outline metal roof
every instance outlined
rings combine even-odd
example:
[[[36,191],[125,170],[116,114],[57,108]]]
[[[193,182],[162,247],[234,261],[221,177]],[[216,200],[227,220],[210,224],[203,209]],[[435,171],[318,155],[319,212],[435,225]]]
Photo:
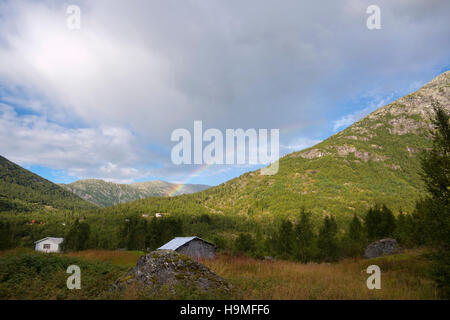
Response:
[[[59,244],[63,242],[64,240],[64,238],[47,237],[45,238],[44,238],[40,240],[34,242],[34,243],[38,243],[43,241],[48,240],[56,244]]]
[[[173,239],[164,245],[157,249],[158,250],[176,250],[185,244],[195,239],[198,239],[207,243],[210,243],[196,236],[192,236],[194,237],[177,237]]]

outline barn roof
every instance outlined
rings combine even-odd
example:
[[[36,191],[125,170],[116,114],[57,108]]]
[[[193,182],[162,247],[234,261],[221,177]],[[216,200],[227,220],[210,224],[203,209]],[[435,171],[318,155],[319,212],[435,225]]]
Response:
[[[34,242],[34,243],[38,243],[43,241],[48,240],[56,244],[59,244],[63,242],[64,240],[64,238],[47,237],[45,238],[44,238],[40,240]]]
[[[207,243],[212,244],[198,237],[194,236],[192,237],[177,237],[173,239],[164,245],[157,249],[160,250],[176,250],[187,243],[195,239],[198,239]]]

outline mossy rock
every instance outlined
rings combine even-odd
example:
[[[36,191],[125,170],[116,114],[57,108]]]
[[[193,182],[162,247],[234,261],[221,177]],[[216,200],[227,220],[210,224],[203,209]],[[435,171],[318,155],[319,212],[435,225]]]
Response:
[[[179,297],[180,289],[183,293],[183,297],[204,297],[205,295],[223,298],[230,292],[231,286],[227,281],[219,276],[203,265],[193,260],[189,257],[170,250],[161,250],[156,252],[152,252],[140,258],[135,267],[130,270],[115,282],[111,289],[113,291],[134,290],[139,287],[140,292],[138,296],[144,295],[149,298],[162,295],[166,298],[171,298],[166,295]],[[189,291],[189,296],[184,294]]]

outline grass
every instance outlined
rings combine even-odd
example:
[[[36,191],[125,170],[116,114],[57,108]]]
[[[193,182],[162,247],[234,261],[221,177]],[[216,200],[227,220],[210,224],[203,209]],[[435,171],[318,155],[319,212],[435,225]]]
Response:
[[[74,257],[86,259],[90,261],[96,261],[109,262],[115,265],[126,268],[130,268],[135,266],[138,259],[145,254],[143,251],[121,251],[99,250],[85,250],[87,251],[74,252],[66,254],[65,255],[70,257]]]
[[[108,262],[96,261],[66,256],[58,254],[49,254],[34,252],[30,250],[19,249],[0,253],[0,299],[17,300],[77,300],[98,299],[102,297],[108,290],[112,284],[126,269]],[[66,285],[67,280],[70,275],[65,272],[70,265],[76,265],[80,267],[81,271],[81,290],[69,290]]]
[[[330,299],[334,300],[349,299],[363,300],[380,299],[394,300],[399,299],[417,300],[438,299],[436,284],[429,277],[429,262],[425,257],[426,249],[413,249],[397,255],[387,256],[369,260],[359,259],[347,259],[331,264],[304,264],[282,260],[265,261],[244,257],[239,257],[221,254],[214,260],[205,260],[201,262],[231,283],[233,287],[231,299],[295,300],[312,299]],[[129,290],[126,295],[111,295],[108,291],[112,283],[134,265],[143,253],[138,251],[120,251],[92,250],[63,254],[49,254],[35,253],[28,249],[16,249],[0,252],[0,299],[149,299]],[[65,285],[68,276],[65,272],[69,264],[78,264],[82,270],[82,290],[68,290]],[[369,276],[366,272],[367,267],[374,264],[381,268],[381,290],[367,290],[366,281]],[[175,298],[205,298],[205,296],[180,295],[172,297],[166,296],[162,293],[154,299]]]
[[[423,255],[423,250],[412,250],[403,254],[368,260],[358,259],[348,259],[332,264],[303,264],[286,261],[267,262],[244,257],[219,256],[216,260],[203,261],[209,268],[230,281],[234,288],[233,299],[260,299],[277,300],[330,299],[334,300],[345,299],[385,299],[389,300],[402,299],[438,299],[435,283],[428,276],[428,262]],[[373,264],[378,265],[381,269],[381,290],[368,290],[366,284],[367,279],[370,275],[366,273],[367,267]]]

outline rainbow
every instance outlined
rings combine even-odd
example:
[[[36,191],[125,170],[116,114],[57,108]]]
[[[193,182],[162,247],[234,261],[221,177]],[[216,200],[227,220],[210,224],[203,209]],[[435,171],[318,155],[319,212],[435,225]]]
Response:
[[[210,167],[214,165],[215,164],[203,164],[197,169],[192,172],[185,180],[178,184],[175,184],[173,188],[167,193],[167,196],[173,196],[178,192],[183,189],[184,186],[193,178],[197,176],[201,173],[205,171]],[[303,126],[303,124],[299,124],[295,123],[295,124],[288,125],[283,127],[284,128],[280,128],[280,132],[282,129],[284,132],[288,132],[295,131],[299,128]]]
[[[211,166],[214,164],[204,164],[195,170],[190,174],[188,176],[185,180],[178,184],[175,184],[173,188],[166,194],[169,196],[174,196],[177,192],[181,191],[186,184],[193,178],[197,176],[201,173],[205,171]]]

